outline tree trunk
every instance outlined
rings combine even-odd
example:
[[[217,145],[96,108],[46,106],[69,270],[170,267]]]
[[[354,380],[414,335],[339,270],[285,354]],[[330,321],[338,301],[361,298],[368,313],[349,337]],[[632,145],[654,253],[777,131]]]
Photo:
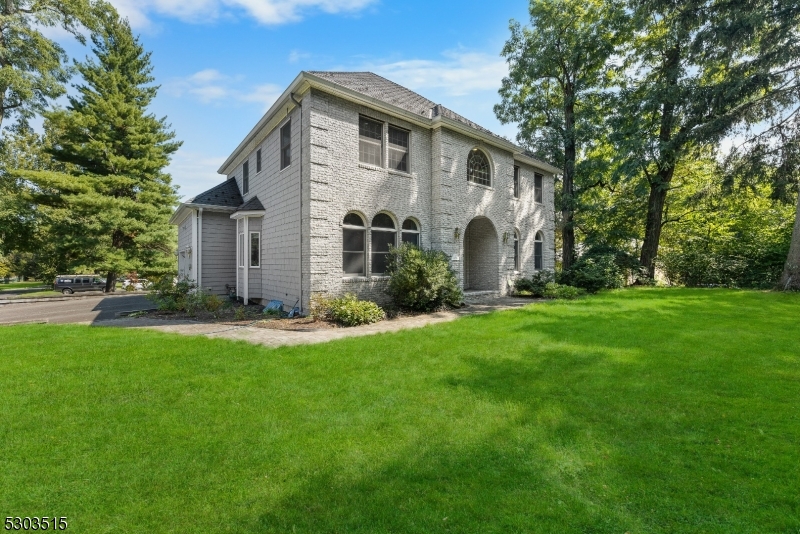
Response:
[[[562,199],[562,266],[563,270],[569,270],[574,263],[575,253],[574,212],[574,174],[576,155],[574,95],[574,88],[570,83],[565,89],[565,104],[564,108],[565,128],[565,151]]]
[[[798,195],[797,207],[790,247],[783,273],[778,284],[778,289],[783,290],[800,290],[800,191]]]
[[[663,215],[669,182],[672,174],[671,169],[669,175],[665,177],[657,182],[651,183],[648,204],[644,242],[641,251],[640,262],[647,270],[648,276],[651,280],[655,275],[655,260],[657,256],[663,222]]]
[[[660,154],[658,164],[658,171],[655,177],[651,179],[645,233],[640,259],[641,265],[646,268],[649,278],[653,279],[655,275],[655,260],[657,256],[663,222],[663,214],[668,188],[674,173],[675,165],[678,159],[679,146],[670,146],[673,141],[673,132],[676,105],[670,92],[666,91],[663,98],[659,134]],[[675,45],[667,51],[664,57],[663,70],[666,78],[668,87],[677,86],[679,73],[680,59],[680,45]]]
[[[106,293],[110,292],[114,292],[116,288],[116,283],[117,273],[113,272],[109,272],[107,275],[107,279],[105,289]]]

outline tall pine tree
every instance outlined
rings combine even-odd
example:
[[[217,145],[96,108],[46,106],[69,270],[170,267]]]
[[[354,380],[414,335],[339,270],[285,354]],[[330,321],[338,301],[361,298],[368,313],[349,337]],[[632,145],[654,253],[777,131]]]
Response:
[[[180,147],[164,118],[159,119],[147,111],[158,90],[152,83],[150,56],[133,35],[129,23],[110,11],[102,17],[99,30],[91,36],[96,59],[75,64],[83,79],[67,108],[46,114],[46,126],[52,145],[49,149],[54,159],[76,170],[72,173],[42,172],[25,173],[25,177],[36,183],[39,194],[31,201],[49,208],[53,222],[53,238],[69,244],[70,267],[91,269],[107,274],[107,290],[113,290],[116,275],[133,271],[144,273],[166,273],[172,270],[175,231],[167,222],[178,198],[170,176],[164,172],[170,157]]]

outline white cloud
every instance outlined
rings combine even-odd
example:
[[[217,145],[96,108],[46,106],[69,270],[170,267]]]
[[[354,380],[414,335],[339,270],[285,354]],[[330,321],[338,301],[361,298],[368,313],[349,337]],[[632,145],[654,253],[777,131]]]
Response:
[[[226,16],[232,16],[243,13],[264,25],[277,25],[300,20],[309,11],[317,10],[332,14],[344,12],[357,12],[376,0],[189,0],[110,0],[122,15],[128,17],[132,25],[137,28],[144,28],[151,24],[149,16],[153,14],[177,18],[188,23],[199,23],[213,21]]]
[[[508,72],[507,64],[501,57],[484,53],[456,51],[444,52],[444,60],[417,59],[383,63],[374,63],[365,65],[367,70],[371,70],[395,82],[418,91],[429,89],[435,89],[452,96],[465,96],[476,92],[489,91],[496,92],[500,87],[502,79]]]
[[[203,103],[208,104],[239,102],[244,103],[257,103],[261,104],[262,111],[266,111],[282,93],[282,88],[274,84],[262,84],[243,89],[244,83],[242,77],[232,77],[213,69],[206,69],[183,78],[175,78],[163,84],[166,94],[175,97],[191,96]]]

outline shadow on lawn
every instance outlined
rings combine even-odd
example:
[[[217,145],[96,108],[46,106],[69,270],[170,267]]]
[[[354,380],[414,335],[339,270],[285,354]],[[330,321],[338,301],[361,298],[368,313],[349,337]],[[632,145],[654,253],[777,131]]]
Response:
[[[493,357],[463,355],[467,370],[441,378],[438,385],[509,410],[493,431],[473,434],[467,442],[459,442],[444,428],[432,431],[428,441],[405,445],[387,453],[387,462],[359,474],[348,474],[333,460],[307,479],[291,494],[267,507],[256,524],[243,524],[241,530],[276,532],[521,532],[554,531],[565,532],[686,531],[751,532],[753,525],[779,530],[792,523],[791,476],[784,467],[797,456],[788,445],[792,437],[776,432],[770,447],[780,452],[774,459],[752,454],[765,445],[752,426],[752,421],[778,429],[787,424],[778,398],[768,407],[758,391],[769,379],[758,361],[737,363],[681,356],[681,348],[696,342],[681,336],[687,320],[704,328],[724,328],[725,321],[757,305],[736,292],[726,296],[676,293],[668,303],[654,293],[652,300],[660,300],[655,311],[637,303],[598,303],[588,300],[570,303],[572,315],[588,319],[568,326],[552,319],[543,307],[514,311],[522,324],[515,333],[537,332],[538,338],[520,353]],[[500,319],[485,316],[468,318],[470,331],[479,332],[482,324]]]

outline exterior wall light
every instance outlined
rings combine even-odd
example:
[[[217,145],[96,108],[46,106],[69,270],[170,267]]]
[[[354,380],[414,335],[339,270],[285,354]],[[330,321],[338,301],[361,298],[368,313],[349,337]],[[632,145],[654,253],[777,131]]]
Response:
[[[461,234],[460,233],[460,228],[456,227],[454,230],[454,240],[459,240]]]

